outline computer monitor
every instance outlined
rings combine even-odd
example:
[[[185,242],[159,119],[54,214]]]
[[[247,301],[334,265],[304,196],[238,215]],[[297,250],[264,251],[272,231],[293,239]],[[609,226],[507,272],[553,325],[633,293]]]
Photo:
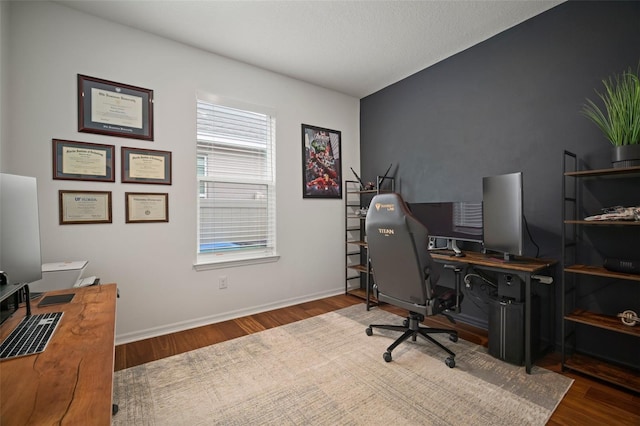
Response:
[[[7,277],[6,284],[0,286],[0,299],[4,302],[1,309],[10,308],[8,298],[13,295],[22,284],[33,282],[42,279],[42,270],[37,191],[37,183],[35,177],[29,177],[0,173],[0,269]]]
[[[482,212],[482,202],[426,202],[424,203],[409,203],[408,205],[411,212],[416,218],[427,227],[429,235],[430,241],[441,239],[447,240],[447,248],[453,250],[456,254],[461,255],[461,251],[457,245],[457,241],[465,241],[477,243],[483,243]],[[440,248],[434,245],[432,248]]]
[[[484,247],[487,252],[494,252],[501,253],[504,260],[513,260],[515,255],[522,256],[523,252],[523,176],[522,172],[517,172],[483,178],[483,217]]]

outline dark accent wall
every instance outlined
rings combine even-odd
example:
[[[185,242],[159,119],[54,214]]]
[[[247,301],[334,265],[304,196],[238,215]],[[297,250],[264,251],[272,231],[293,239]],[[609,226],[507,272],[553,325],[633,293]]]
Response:
[[[392,163],[399,190],[407,202],[446,201],[478,201],[482,199],[482,177],[518,171],[524,174],[525,215],[534,239],[540,247],[539,256],[561,259],[561,214],[562,154],[565,149],[574,152],[591,168],[609,168],[611,146],[595,126],[579,113],[586,97],[595,98],[594,89],[602,90],[602,80],[631,66],[635,69],[640,62],[640,2],[596,2],[570,1],[557,6],[485,41],[361,100],[361,174],[364,180],[372,180]],[[607,193],[600,202],[618,204],[622,195],[633,198],[640,204],[638,185],[616,193]],[[482,322],[487,318],[472,302],[466,299],[462,309]],[[531,256],[536,254],[536,248],[527,240],[524,254]],[[555,291],[559,298],[559,271],[558,267]],[[636,284],[632,295],[639,298]],[[429,41],[425,40],[424,48],[429,49]],[[638,245],[631,249],[640,253]]]

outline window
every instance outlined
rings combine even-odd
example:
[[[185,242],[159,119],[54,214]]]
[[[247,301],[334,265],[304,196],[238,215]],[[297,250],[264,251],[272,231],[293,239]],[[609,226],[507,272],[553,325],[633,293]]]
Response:
[[[197,101],[197,159],[198,201],[198,265],[225,262],[263,261],[275,258],[275,117],[263,108],[240,106],[236,103],[222,101],[200,94]]]
[[[482,235],[483,224],[482,219],[482,202],[453,202],[453,231],[467,233],[473,235]]]

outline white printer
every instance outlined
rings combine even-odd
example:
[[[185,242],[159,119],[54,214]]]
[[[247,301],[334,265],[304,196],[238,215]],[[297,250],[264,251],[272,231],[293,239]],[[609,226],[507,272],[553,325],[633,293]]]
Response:
[[[61,262],[48,263],[42,265],[42,279],[34,282],[29,285],[30,292],[43,292],[60,289],[71,288],[86,281],[93,283],[96,277],[88,277],[86,280],[81,278],[89,261],[65,261]]]

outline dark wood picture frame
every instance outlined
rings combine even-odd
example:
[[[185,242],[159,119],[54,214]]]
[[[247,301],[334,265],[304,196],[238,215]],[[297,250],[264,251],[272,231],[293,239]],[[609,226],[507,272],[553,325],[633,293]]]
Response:
[[[154,137],[153,124],[153,94],[152,90],[78,74],[78,131],[83,132],[153,141]]]
[[[341,143],[341,131],[333,130],[310,125],[302,124],[302,152],[303,184],[303,198],[333,198],[342,199],[342,194]]]
[[[112,223],[112,191],[91,191],[69,190],[59,190],[59,225],[76,224],[89,224]]]
[[[53,179],[68,180],[92,181],[115,182],[115,160],[114,153],[116,148],[112,145],[108,145],[64,140],[52,139],[52,146],[53,174]]]
[[[121,183],[128,183],[157,184],[167,185],[171,185],[172,181],[172,153],[168,151],[153,150],[128,147],[121,147]]]
[[[169,193],[132,192],[125,192],[125,210],[126,212],[125,223],[142,223],[165,222],[169,222]],[[160,201],[160,206],[157,205]]]

